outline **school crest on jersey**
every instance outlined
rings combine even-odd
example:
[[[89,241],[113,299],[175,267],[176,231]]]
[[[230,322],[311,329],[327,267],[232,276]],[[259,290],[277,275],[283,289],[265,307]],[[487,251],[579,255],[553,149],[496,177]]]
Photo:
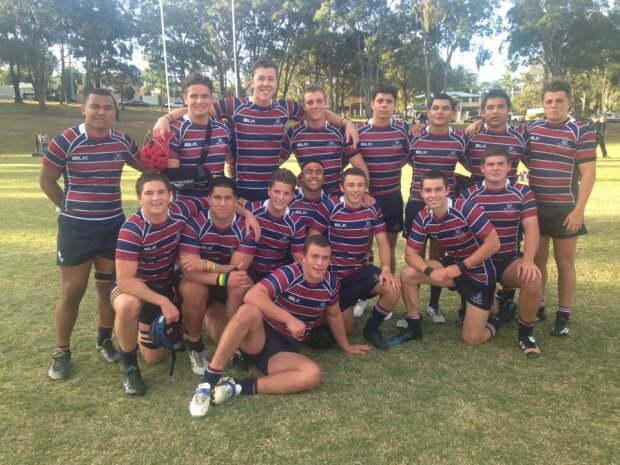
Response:
[[[456,228],[454,231],[454,235],[457,236],[459,236],[463,234],[463,232],[461,228]]]
[[[119,152],[116,152],[114,156],[115,159],[117,160],[121,160],[123,159],[123,155]]]
[[[513,203],[510,202],[506,205],[505,210],[512,211],[514,210],[514,206]]]
[[[516,150],[514,145],[509,145],[508,147],[508,151],[511,152],[515,152]]]
[[[570,144],[570,142],[566,139],[562,139],[560,143],[560,145],[564,147],[568,147]]]

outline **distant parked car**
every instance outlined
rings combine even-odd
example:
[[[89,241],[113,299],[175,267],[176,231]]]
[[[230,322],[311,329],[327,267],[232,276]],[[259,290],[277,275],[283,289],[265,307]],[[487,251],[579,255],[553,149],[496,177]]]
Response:
[[[129,104],[127,105],[136,106],[149,106],[149,104],[141,100],[131,100]]]
[[[184,102],[181,100],[175,100],[171,102],[171,108],[181,108],[185,106]]]
[[[619,123],[620,121],[620,113],[609,112],[607,113],[606,114],[606,118],[608,123]]]
[[[473,115],[475,116],[471,116],[464,120],[464,123],[473,123],[477,121],[479,121],[483,119],[483,116],[481,115]]]
[[[46,100],[51,101],[59,101],[60,99],[60,94],[59,92],[54,90],[51,90],[46,92]]]
[[[24,99],[34,99],[35,97],[35,93],[34,91],[26,90],[24,92],[23,90],[22,97]]]

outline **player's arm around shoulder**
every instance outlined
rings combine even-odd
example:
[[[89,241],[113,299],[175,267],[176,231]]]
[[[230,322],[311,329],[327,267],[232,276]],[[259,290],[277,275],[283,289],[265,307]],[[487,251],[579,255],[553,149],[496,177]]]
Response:
[[[362,355],[370,351],[370,347],[364,344],[358,345],[354,345],[350,343],[346,334],[343,316],[339,304],[335,304],[327,307],[326,310],[327,321],[337,343],[344,352],[350,355]]]

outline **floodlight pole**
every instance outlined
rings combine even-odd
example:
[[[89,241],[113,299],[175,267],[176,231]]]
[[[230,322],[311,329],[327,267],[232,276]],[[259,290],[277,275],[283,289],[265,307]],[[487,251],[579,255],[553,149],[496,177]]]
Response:
[[[164,61],[165,73],[166,89],[167,101],[168,112],[171,112],[170,95],[168,77],[168,67],[166,45],[166,38],[164,24],[163,0],[159,0],[160,12],[161,28],[163,48]]]
[[[233,48],[234,70],[235,92],[235,96],[238,97],[239,95],[239,90],[237,62],[236,41],[235,3],[234,0],[231,0],[232,22]]]

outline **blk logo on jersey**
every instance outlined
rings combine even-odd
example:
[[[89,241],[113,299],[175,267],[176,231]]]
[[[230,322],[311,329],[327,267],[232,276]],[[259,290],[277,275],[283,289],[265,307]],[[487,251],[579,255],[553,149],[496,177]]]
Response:
[[[87,155],[75,155],[71,156],[71,161],[88,161],[89,159]]]
[[[256,120],[254,119],[244,117],[242,120],[243,123],[254,124],[256,123]]]

